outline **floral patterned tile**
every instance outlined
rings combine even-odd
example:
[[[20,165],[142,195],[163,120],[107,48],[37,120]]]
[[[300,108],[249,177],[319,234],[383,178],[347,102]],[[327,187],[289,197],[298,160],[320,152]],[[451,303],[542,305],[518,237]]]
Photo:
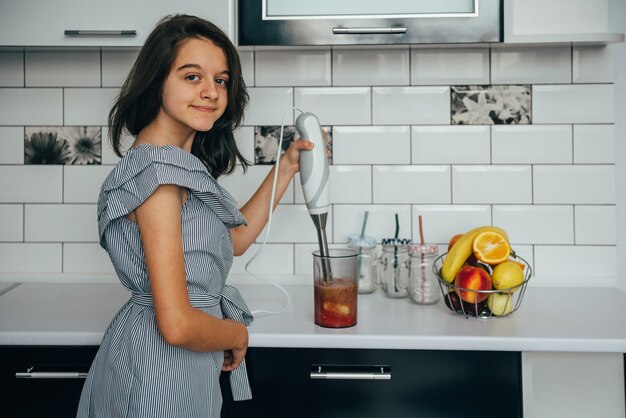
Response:
[[[24,139],[24,164],[65,164],[86,165],[101,164],[102,158],[101,127],[80,126],[82,127],[26,127]]]
[[[458,125],[514,124],[531,124],[531,85],[495,85],[493,86],[451,86],[451,123]]]
[[[258,165],[270,165],[276,163],[276,156],[278,149],[280,134],[280,126],[257,126],[254,128],[255,148],[255,159],[254,163]],[[281,148],[281,155],[290,146],[293,141],[300,138],[295,126],[285,126],[283,132],[283,140]],[[332,164],[332,127],[322,127],[326,135],[326,153],[329,163]]]

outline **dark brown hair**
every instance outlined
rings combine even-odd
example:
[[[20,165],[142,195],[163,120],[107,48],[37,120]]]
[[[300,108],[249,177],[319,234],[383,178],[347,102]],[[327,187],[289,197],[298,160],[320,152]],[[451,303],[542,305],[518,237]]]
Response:
[[[245,170],[250,163],[242,156],[237,147],[232,132],[240,126],[249,98],[243,78],[238,54],[234,46],[225,33],[217,26],[201,18],[187,15],[172,15],[163,18],[148,37],[121,89],[120,93],[109,114],[110,141],[116,154],[122,156],[120,140],[125,129],[134,136],[155,119],[162,105],[162,89],[182,42],[190,38],[206,38],[225,51],[229,71],[228,102],[226,110],[209,131],[196,133],[191,152],[202,161],[214,178],[231,173],[234,169],[238,159]]]

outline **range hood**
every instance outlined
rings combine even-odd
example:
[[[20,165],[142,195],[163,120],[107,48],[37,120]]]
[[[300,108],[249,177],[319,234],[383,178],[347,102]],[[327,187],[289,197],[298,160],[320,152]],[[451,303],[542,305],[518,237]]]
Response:
[[[238,0],[238,44],[245,46],[280,46],[386,44],[435,44],[458,43],[485,43],[502,42],[502,0],[325,0],[305,1],[283,0]]]

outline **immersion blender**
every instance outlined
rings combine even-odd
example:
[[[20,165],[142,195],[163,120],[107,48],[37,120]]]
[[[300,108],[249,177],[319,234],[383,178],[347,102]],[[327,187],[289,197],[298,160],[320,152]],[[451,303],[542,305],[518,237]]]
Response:
[[[300,175],[305,202],[316,229],[319,247],[320,257],[329,257],[326,229],[327,218],[329,207],[329,171],[324,142],[319,121],[314,114],[306,112],[299,115],[296,120],[296,128],[300,135],[301,139],[310,141],[316,146],[311,150],[303,150],[300,154]],[[332,278],[330,267],[326,262],[322,261],[323,276],[327,281]]]

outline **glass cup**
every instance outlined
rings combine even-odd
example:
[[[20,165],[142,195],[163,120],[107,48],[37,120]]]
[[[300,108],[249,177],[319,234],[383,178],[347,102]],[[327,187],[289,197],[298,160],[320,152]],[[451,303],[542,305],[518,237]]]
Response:
[[[342,328],[357,325],[358,271],[358,253],[348,249],[330,249],[328,257],[321,257],[319,251],[313,251],[314,271],[314,312],[315,324],[323,327],[334,328]]]

